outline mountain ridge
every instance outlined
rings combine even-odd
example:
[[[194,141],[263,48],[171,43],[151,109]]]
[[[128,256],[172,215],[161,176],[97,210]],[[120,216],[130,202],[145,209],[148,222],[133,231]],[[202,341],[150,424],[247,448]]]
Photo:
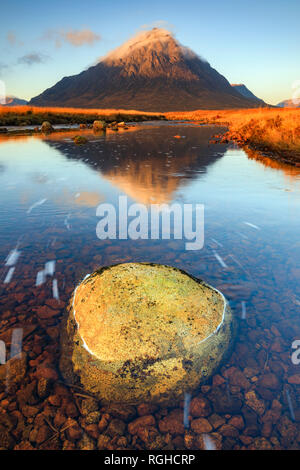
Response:
[[[300,100],[299,98],[295,100],[291,99],[288,99],[284,100],[277,104],[277,108],[278,107],[286,108],[284,107],[293,108],[300,108]]]
[[[239,108],[256,107],[257,103],[243,96],[230,85],[228,81],[205,61],[187,47],[183,46],[175,39],[171,33],[163,29],[153,28],[152,30],[141,33],[102,58],[97,64],[74,76],[65,77],[53,86],[31,100],[29,105],[46,106],[55,106],[101,108],[117,108],[156,112],[179,111],[189,111],[200,109]]]
[[[259,98],[255,95],[248,89],[246,85],[241,83],[242,84],[231,84],[231,86],[235,89],[242,95],[245,97],[254,101],[261,105],[266,106],[266,104],[263,100]]]
[[[6,103],[2,105],[5,106],[20,106],[27,105],[28,101],[17,97],[12,95],[7,95],[5,99]]]

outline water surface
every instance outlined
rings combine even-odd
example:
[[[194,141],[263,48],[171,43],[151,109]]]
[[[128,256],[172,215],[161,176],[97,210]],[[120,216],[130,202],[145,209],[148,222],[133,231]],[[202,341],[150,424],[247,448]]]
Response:
[[[198,396],[208,401],[208,411],[204,416],[211,428],[207,432],[219,447],[226,449],[253,448],[298,448],[300,443],[300,402],[299,393],[300,365],[292,365],[292,341],[300,339],[299,239],[300,227],[300,169],[282,165],[252,152],[225,145],[209,145],[209,140],[219,129],[209,126],[161,123],[147,124],[117,133],[111,132],[104,136],[84,131],[90,142],[78,147],[72,141],[73,133],[53,134],[47,138],[33,137],[0,138],[0,256],[1,262],[0,307],[1,311],[0,338],[5,342],[8,356],[13,329],[23,328],[23,350],[27,351],[30,361],[23,387],[34,380],[36,367],[46,361],[57,371],[59,323],[63,309],[75,285],[87,274],[99,267],[120,262],[147,261],[175,265],[219,288],[227,297],[239,324],[239,333],[231,356],[215,377],[200,389]],[[119,195],[127,195],[129,203],[137,202],[145,204],[180,203],[205,204],[205,238],[203,250],[186,251],[184,240],[99,240],[96,235],[96,208],[102,202],[118,204]],[[133,438],[124,430],[125,439],[120,443],[108,432],[111,448],[163,448],[199,448],[198,436],[192,431],[192,445],[182,432],[169,431],[170,437],[156,429],[155,439]],[[0,406],[9,413],[23,408],[12,393],[1,392]],[[28,440],[28,429],[35,428],[34,419],[26,417],[24,430],[13,435],[14,445]],[[62,448],[66,436],[62,435],[43,444],[31,439],[33,447]],[[31,404],[42,412],[48,401],[33,391]],[[40,317],[40,307],[46,304],[58,310],[59,314],[49,318]],[[164,416],[176,411],[169,409],[153,410],[157,423]],[[49,419],[53,421],[59,408],[52,407]],[[77,412],[74,417],[83,427],[81,414]],[[43,276],[46,262],[49,276]],[[80,440],[75,440],[74,446],[80,447]]]

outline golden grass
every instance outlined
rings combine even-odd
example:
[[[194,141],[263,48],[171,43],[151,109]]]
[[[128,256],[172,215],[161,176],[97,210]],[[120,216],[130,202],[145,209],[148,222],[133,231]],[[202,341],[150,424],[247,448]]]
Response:
[[[132,110],[112,109],[97,109],[87,108],[47,107],[23,106],[0,106],[0,114],[25,114],[29,112],[36,114],[46,113],[61,114],[92,114],[96,114],[108,116],[113,114],[140,115],[146,115],[150,116],[155,115],[161,115],[162,113],[145,112],[141,111]]]
[[[37,126],[41,125],[43,121],[48,121],[52,124],[71,124],[90,123],[98,119],[109,121],[140,121],[154,119],[162,119],[162,114],[138,111],[134,110],[110,109],[94,109],[74,108],[52,107],[17,106],[8,107],[6,106],[0,106],[0,126],[26,126],[30,125]]]
[[[267,108],[257,108],[255,109],[229,110],[212,111],[208,110],[202,110],[191,112],[178,112],[166,113],[167,119],[176,120],[188,120],[197,121],[201,123],[224,124],[229,128],[228,133],[223,136],[223,141],[230,140],[234,140],[241,144],[246,144],[258,149],[275,153],[282,156],[283,158],[300,162],[300,109],[285,108],[281,109]]]
[[[153,113],[134,110],[110,109],[95,109],[51,107],[18,106],[12,107],[0,106],[0,125],[26,125],[30,124],[37,125],[41,124],[45,119],[53,123],[72,123],[91,122],[95,119],[100,118],[111,120],[132,120],[140,121],[153,118],[154,119],[165,118],[171,120],[187,120],[201,123],[222,124],[226,125],[229,130],[223,137],[223,141],[233,140],[241,144],[249,145],[254,148],[275,154],[285,161],[300,163],[300,109],[286,108],[259,108],[235,110],[200,110],[188,112]]]

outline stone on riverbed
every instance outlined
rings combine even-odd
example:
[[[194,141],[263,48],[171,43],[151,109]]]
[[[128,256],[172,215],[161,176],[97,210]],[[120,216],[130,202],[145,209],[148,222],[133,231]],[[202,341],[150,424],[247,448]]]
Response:
[[[93,123],[93,130],[96,132],[101,131],[105,131],[107,126],[106,122],[104,121],[99,120],[95,120]]]
[[[103,268],[86,277],[75,290],[64,319],[61,337],[61,351],[60,368],[63,376],[68,383],[77,384],[106,403],[116,402],[134,404],[149,402],[154,403],[167,403],[181,400],[185,392],[195,389],[213,373],[229,350],[234,331],[234,324],[232,314],[228,304],[221,293],[203,282],[176,268],[162,265],[143,263],[129,263]]]
[[[50,122],[46,121],[44,121],[41,126],[41,132],[46,133],[44,134],[50,133],[54,131],[54,129],[51,124]]]

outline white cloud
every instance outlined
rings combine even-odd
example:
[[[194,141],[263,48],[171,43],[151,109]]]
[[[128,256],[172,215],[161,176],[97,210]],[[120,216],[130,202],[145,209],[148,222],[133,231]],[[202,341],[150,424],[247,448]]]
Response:
[[[55,42],[56,47],[61,47],[64,42],[70,44],[75,47],[80,47],[84,45],[92,45],[97,41],[101,40],[101,36],[95,33],[89,29],[83,29],[81,30],[49,30],[44,34],[43,39],[50,40]]]

